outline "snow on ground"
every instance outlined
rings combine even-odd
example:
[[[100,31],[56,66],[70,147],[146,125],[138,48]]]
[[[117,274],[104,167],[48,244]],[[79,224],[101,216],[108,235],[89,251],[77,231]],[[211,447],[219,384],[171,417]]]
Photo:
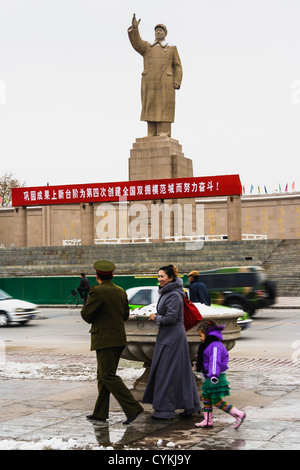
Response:
[[[42,379],[53,380],[76,381],[91,381],[96,379],[96,371],[94,366],[92,367],[79,363],[60,364],[30,363],[8,362],[0,364],[0,378],[9,379]],[[134,380],[141,376],[144,370],[143,368],[136,368],[130,367],[128,368],[119,368],[117,374],[124,380]]]
[[[43,439],[37,442],[29,441],[19,441],[12,439],[8,439],[0,440],[0,450],[70,450],[83,449],[75,439],[69,439],[67,442],[60,438],[52,438],[50,439]],[[87,448],[90,450],[105,450],[114,449],[111,446],[107,447],[101,446],[96,447]]]

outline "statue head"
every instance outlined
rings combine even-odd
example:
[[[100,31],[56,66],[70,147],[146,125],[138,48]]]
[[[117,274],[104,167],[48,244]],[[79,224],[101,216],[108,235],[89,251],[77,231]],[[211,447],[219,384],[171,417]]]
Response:
[[[166,37],[167,33],[167,29],[165,25],[161,24],[157,24],[154,29],[155,31],[155,37],[158,39],[164,39]],[[162,36],[164,37],[161,37]]]

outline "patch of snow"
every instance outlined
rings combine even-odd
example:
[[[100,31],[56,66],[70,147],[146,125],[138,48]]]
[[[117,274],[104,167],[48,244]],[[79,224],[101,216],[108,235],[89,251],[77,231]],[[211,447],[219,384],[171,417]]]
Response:
[[[43,439],[37,442],[35,441],[20,441],[12,439],[8,439],[0,440],[0,450],[64,450],[79,449],[83,447],[75,440],[71,438],[66,441],[60,438],[52,438],[50,439]],[[100,449],[109,449],[102,446],[94,447],[93,446],[93,450]]]
[[[96,379],[96,368],[87,366],[79,363],[73,364],[55,364],[33,363],[28,363],[8,362],[0,366],[0,377],[6,379],[42,379],[51,380],[74,381],[92,381]],[[144,370],[143,368],[119,368],[117,373],[124,381],[136,379],[141,376]]]

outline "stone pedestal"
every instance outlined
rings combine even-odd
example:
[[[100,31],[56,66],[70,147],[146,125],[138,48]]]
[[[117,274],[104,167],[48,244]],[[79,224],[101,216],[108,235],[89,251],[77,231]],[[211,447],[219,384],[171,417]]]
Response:
[[[166,136],[162,137],[151,137],[137,138],[130,152],[129,165],[129,181],[167,179],[193,177],[193,164],[191,159],[185,157],[182,151],[182,147],[177,140]],[[147,236],[151,237],[153,241],[161,242],[166,241],[175,236],[190,236],[194,235],[195,225],[195,200],[190,198],[184,198],[180,199],[173,199],[142,202],[147,207],[148,215],[148,228],[149,232]],[[184,227],[188,227],[189,233],[185,233]],[[159,217],[160,222],[157,221]]]
[[[145,137],[143,138],[137,138],[130,152],[129,165],[129,181],[143,180],[193,177],[193,167],[192,160],[185,157],[182,151],[182,147],[177,140],[169,137]]]

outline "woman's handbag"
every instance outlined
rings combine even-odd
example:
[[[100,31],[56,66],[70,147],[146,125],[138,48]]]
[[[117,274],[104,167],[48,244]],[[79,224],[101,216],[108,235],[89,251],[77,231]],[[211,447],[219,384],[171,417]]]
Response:
[[[183,301],[184,302],[183,307],[184,305],[184,322],[185,330],[187,331],[194,327],[198,323],[202,320],[202,316],[197,307],[188,299],[187,295],[186,295]]]

